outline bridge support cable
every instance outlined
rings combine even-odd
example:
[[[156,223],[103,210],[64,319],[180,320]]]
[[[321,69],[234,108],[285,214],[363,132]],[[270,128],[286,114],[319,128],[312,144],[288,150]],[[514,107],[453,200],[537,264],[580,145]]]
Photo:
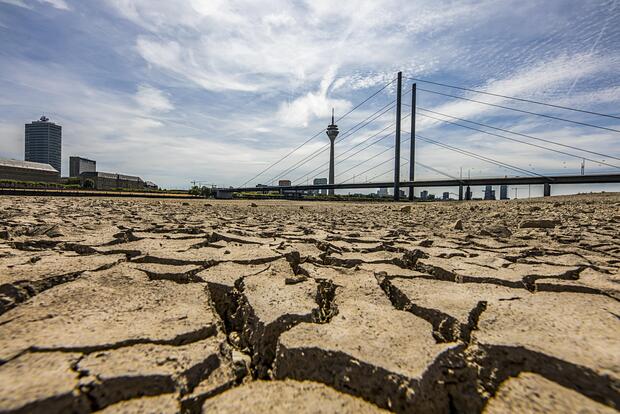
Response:
[[[342,175],[347,173],[362,165],[367,163],[372,160],[389,151],[393,148],[394,148],[394,144],[393,146],[388,147],[384,150],[378,153],[367,159],[366,159],[359,163],[340,173],[338,173]],[[390,158],[382,164],[380,165],[382,165],[393,160]],[[402,142],[406,142],[410,139],[409,138],[408,138]]]
[[[415,164],[421,167],[437,173],[441,175],[445,176],[454,180],[460,180],[460,179],[453,176],[442,171],[416,161]],[[390,170],[386,171],[374,176],[365,182],[373,183],[372,182],[372,180],[392,172],[394,168],[390,168]],[[406,160],[401,165],[403,166],[409,164],[410,162],[409,160],[403,157],[402,160]],[[390,161],[392,160],[387,160],[386,163]]]
[[[544,175],[540,174],[515,166],[508,164],[486,157],[472,153],[471,152],[454,147],[448,145],[440,142],[424,138],[418,134],[416,137],[424,141],[444,148],[467,156],[478,159],[497,166],[514,171],[520,173],[524,173],[531,176],[537,176],[543,178],[548,178]]]
[[[417,109],[427,112],[446,117],[479,126],[485,127],[491,129],[516,135],[531,139],[549,143],[555,145],[580,151],[600,156],[605,158],[609,158],[613,159],[620,160],[620,157],[616,157],[611,155],[597,152],[566,144],[561,143],[537,137],[531,135],[518,132],[497,127],[461,118],[446,114],[423,108],[419,107]]]
[[[429,93],[453,98],[467,101],[498,108],[512,111],[546,118],[594,128],[620,133],[620,130],[608,127],[588,123],[579,121],[571,120],[551,115],[538,113],[521,109],[501,105],[477,100],[460,96],[439,92],[421,88],[417,90]]]
[[[486,157],[478,154],[455,147],[449,145],[423,136],[419,134],[415,134],[417,138],[429,143],[472,157],[495,165],[521,173],[525,173],[529,175],[536,176],[543,178],[548,178],[547,176],[522,168],[509,164]]]
[[[461,179],[437,169],[422,163],[416,161],[415,164],[420,166],[424,168],[437,173],[441,175],[445,176],[454,180],[461,180]]]
[[[393,109],[395,101],[392,101],[377,111],[344,132],[336,142],[341,142],[354,134]],[[326,151],[331,145],[328,143],[300,160],[299,163],[295,164],[277,175],[267,182],[273,182],[279,178],[294,171],[307,163]]]
[[[580,109],[559,105],[553,104],[527,99],[515,97],[484,91],[462,87],[453,85],[415,78],[408,77],[407,79],[417,82],[430,84],[466,91],[481,94],[512,100],[549,107],[576,112],[610,118],[620,120],[620,116],[618,116]]]
[[[371,183],[372,183],[374,179],[375,179],[384,175],[391,174],[393,170],[393,167],[390,168],[390,169],[379,174],[374,176],[364,182]],[[390,161],[392,160],[387,160]]]
[[[356,155],[362,152],[368,148],[378,143],[391,136],[394,132],[394,130],[390,131],[390,132],[379,139],[371,143],[365,147],[359,150],[345,158],[335,163],[338,165],[346,161]],[[325,164],[322,164],[314,170],[294,180],[293,184],[300,181],[309,176],[315,172],[320,168],[324,167]],[[320,175],[327,171],[327,169],[323,169],[315,175]],[[384,132],[386,128],[393,126],[393,124],[380,131],[380,132]],[[373,137],[377,135],[375,134]],[[366,141],[362,142],[363,143]]]
[[[393,158],[390,158],[371,167],[366,170],[365,170],[360,173],[355,175],[356,176],[362,175],[368,172],[387,164],[393,162]],[[344,184],[351,180],[354,178],[350,178],[341,182]],[[393,167],[389,170],[393,172]],[[360,163],[358,166],[361,165]]]
[[[336,155],[336,159],[337,159],[351,151],[361,145],[362,145],[395,125],[395,123],[391,123],[376,133],[372,135],[350,148],[340,154]],[[313,170],[296,179],[295,181],[299,181],[313,174],[318,170],[329,163],[322,163],[317,167]],[[346,159],[336,162],[336,166],[337,165],[349,158],[348,156]],[[375,142],[375,143],[379,142],[385,138],[385,136]],[[326,170],[323,170],[316,175],[322,174]],[[364,148],[364,149],[375,144],[374,143]],[[389,136],[392,132],[387,135]]]
[[[242,184],[240,187],[245,187],[246,185],[274,167],[294,153],[326,131],[326,129],[324,128],[311,137],[293,150],[288,153],[277,161],[266,168]]]
[[[394,130],[379,139],[371,143],[363,148],[359,150],[347,157],[337,162],[336,161],[336,165],[340,164],[345,161],[362,152],[368,148],[377,144],[383,140],[391,135],[395,130]],[[367,142],[371,139],[375,137],[389,128],[393,127],[395,124],[395,122],[389,125],[378,132],[369,137],[335,157],[338,158],[348,153],[359,146]],[[327,163],[323,163],[313,170],[306,174],[296,179],[295,182],[301,181],[305,178],[313,174],[318,170],[328,164]],[[315,175],[319,175],[326,171],[325,169]],[[403,120],[410,116],[409,114],[402,118]]]
[[[275,166],[307,144],[325,132],[325,129],[322,129],[303,143],[291,151],[274,163],[269,166],[241,185],[240,187],[243,187],[247,184],[260,176]],[[397,79],[393,79],[387,83],[353,108],[345,114],[337,119],[337,122],[345,118],[356,110],[371,99],[376,96],[393,83]]]
[[[421,116],[439,121],[445,123],[457,126],[489,135],[508,140],[550,151],[582,160],[584,159],[599,164],[604,165],[618,169],[620,169],[620,166],[619,166],[580,155],[559,150],[513,138],[487,131],[465,125],[455,122],[446,120],[422,113],[420,113]],[[423,111],[439,114],[442,116],[453,118],[494,129],[504,131],[529,138],[546,142],[553,144],[576,149],[576,150],[591,153],[591,151],[583,150],[579,148],[556,143],[555,142],[526,135],[474,122],[465,120],[436,112],[427,110],[422,108],[417,108]],[[620,158],[599,154],[608,158],[612,158],[620,160]]]
[[[396,100],[394,100],[383,107],[353,127],[348,130],[342,135],[339,138],[335,143],[339,143],[346,139],[386,113],[394,109]],[[320,148],[313,153],[304,158],[296,165],[292,166],[278,175],[279,176],[273,178],[268,182],[274,182],[277,178],[282,176],[285,174],[289,174],[311,161],[324,152],[329,148],[329,144],[327,144]],[[382,132],[390,127],[396,125],[393,123],[382,130],[361,143],[358,144],[343,153],[346,153],[352,149]],[[300,178],[304,178],[322,167],[323,163],[307,174]],[[340,154],[335,156],[338,158],[343,154]],[[411,92],[406,92],[403,96],[404,96]],[[329,163],[325,163],[327,166]]]
[[[411,112],[410,137],[410,158],[413,162],[410,163],[409,176],[409,181],[414,182],[415,172],[415,142],[416,120],[416,111],[417,87],[416,83],[412,83],[412,90]],[[414,186],[409,186],[409,192],[408,197],[411,202],[414,198]]]
[[[393,171],[393,167],[390,168],[390,169],[379,174],[374,176],[364,182],[371,183],[375,179],[382,176],[387,174],[391,174]],[[373,169],[377,168],[392,161],[391,158],[383,163],[374,167]],[[403,166],[408,164],[410,161],[404,158],[404,157],[400,159],[406,161],[401,164]]]
[[[335,122],[338,122],[343,119],[356,110],[364,104],[373,98],[396,81],[396,77],[382,87],[357,105],[349,111],[343,115],[337,118],[336,118]]]

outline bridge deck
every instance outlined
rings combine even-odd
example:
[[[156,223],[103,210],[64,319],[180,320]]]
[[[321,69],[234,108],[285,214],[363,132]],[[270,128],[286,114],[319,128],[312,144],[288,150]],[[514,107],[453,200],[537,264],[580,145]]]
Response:
[[[609,183],[620,183],[620,174],[590,174],[588,175],[572,175],[521,177],[510,177],[480,178],[456,180],[452,179],[440,180],[406,181],[401,181],[398,185],[402,188],[414,186],[418,188],[425,187],[446,187],[471,186],[499,185],[558,184],[586,184]],[[295,191],[329,189],[357,189],[380,188],[394,188],[394,182],[377,182],[373,183],[347,183],[315,185],[277,186],[255,187],[227,188],[219,188],[218,191],[225,192],[287,191]]]

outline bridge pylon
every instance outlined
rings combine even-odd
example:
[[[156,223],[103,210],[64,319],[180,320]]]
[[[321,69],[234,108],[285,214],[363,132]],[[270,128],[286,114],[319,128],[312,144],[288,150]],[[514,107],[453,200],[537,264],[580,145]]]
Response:
[[[398,72],[397,79],[397,92],[396,115],[395,149],[395,156],[394,179],[394,200],[399,202],[400,198],[400,145],[401,125],[402,83],[402,72]]]

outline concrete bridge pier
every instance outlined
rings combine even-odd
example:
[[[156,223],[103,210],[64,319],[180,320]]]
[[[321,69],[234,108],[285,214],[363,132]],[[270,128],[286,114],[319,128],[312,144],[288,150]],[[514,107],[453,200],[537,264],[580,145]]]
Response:
[[[544,183],[544,197],[547,197],[551,195],[551,187],[550,183]]]
[[[463,186],[461,183],[459,186],[459,201],[462,201],[463,199]]]

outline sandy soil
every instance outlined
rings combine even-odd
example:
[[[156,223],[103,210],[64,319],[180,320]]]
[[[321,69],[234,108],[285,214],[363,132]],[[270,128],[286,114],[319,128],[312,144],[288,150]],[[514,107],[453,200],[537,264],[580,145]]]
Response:
[[[617,412],[620,402],[620,196],[616,193],[500,202],[374,204],[262,201],[164,200],[83,198],[0,198],[0,412],[74,413],[277,412],[323,413],[394,412],[450,413],[455,412]]]

